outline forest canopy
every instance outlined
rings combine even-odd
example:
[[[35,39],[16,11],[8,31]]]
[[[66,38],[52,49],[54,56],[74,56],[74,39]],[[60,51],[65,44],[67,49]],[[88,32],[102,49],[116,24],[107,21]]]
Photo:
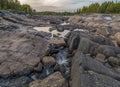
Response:
[[[43,15],[71,15],[80,14],[95,13],[111,14],[116,14],[120,13],[120,2],[115,2],[111,1],[113,2],[109,1],[107,2],[103,2],[102,4],[96,3],[94,3],[88,6],[84,6],[83,8],[78,9],[73,12],[46,12],[48,11],[44,12],[38,12],[38,14]]]
[[[111,1],[113,2],[108,1],[110,2],[105,2],[101,4],[97,3],[94,3],[88,6],[85,6],[81,9],[77,9],[76,14],[83,13],[104,13],[108,14],[115,13],[120,13],[120,2],[115,2]]]
[[[16,11],[18,11],[28,13],[34,13],[36,11],[29,6],[31,5],[26,4],[22,4],[17,0],[0,0],[0,9],[3,10]]]

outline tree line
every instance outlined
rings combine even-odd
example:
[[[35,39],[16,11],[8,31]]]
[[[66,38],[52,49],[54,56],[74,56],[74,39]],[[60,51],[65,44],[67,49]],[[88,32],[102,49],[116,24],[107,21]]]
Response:
[[[73,13],[71,12],[56,12],[48,11],[45,11],[41,12],[36,12],[37,15],[57,15],[64,16],[73,15]]]
[[[110,1],[112,2],[108,1],[110,2],[105,2],[101,4],[97,3],[94,3],[88,6],[85,6],[81,9],[77,9],[76,14],[85,13],[104,13],[108,14],[115,13],[120,13],[120,2],[116,2]]]
[[[103,4],[95,3],[94,3],[88,6],[84,6],[83,8],[78,9],[73,12],[52,12],[48,11],[42,12],[36,12],[36,10],[32,9],[30,5],[26,4],[22,4],[17,0],[0,0],[0,10],[5,10],[23,12],[28,13],[32,13],[40,15],[63,15],[61,16],[66,15],[64,16],[78,14],[93,13],[105,13],[109,14],[114,13],[120,13],[120,2],[115,2],[111,1],[110,3],[110,1],[102,3]]]
[[[67,15],[65,16],[70,15],[80,14],[93,13],[98,13],[111,14],[118,13],[116,14],[120,13],[120,2],[107,1],[105,2],[101,3],[103,4],[95,3],[91,4],[88,6],[83,6],[83,8],[78,9],[73,12],[47,12],[49,11],[43,12],[38,12],[39,15]]]
[[[34,13],[36,11],[29,6],[31,5],[26,4],[22,4],[17,0],[0,0],[0,10],[5,10],[14,11],[18,11],[26,13]]]

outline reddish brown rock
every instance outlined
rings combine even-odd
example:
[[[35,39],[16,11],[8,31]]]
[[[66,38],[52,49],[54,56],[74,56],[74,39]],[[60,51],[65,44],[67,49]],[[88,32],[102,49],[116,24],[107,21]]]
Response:
[[[63,77],[60,72],[55,72],[55,73],[42,80],[38,80],[34,81],[29,84],[29,87],[68,87],[66,81]]]
[[[43,57],[42,62],[45,64],[49,63],[50,64],[54,65],[55,63],[55,59],[54,58],[50,56],[45,56],[47,57]]]
[[[42,63],[39,63],[34,69],[35,72],[40,72],[42,69]]]
[[[120,44],[120,32],[119,32],[115,34],[114,36],[115,40],[119,43],[117,44]]]
[[[99,53],[96,55],[96,59],[100,60],[101,61],[105,61],[105,57],[106,59],[105,55]]]
[[[51,44],[61,45],[65,46],[66,44],[63,38],[52,38],[50,41]]]
[[[35,36],[33,32],[33,35],[31,32],[31,34],[27,32],[21,33],[23,32],[15,31],[17,32],[0,31],[0,77],[7,77],[11,75],[21,75],[28,74],[32,71],[33,71],[35,66],[38,65],[42,57],[47,54],[49,48],[49,44],[45,40],[38,36]]]

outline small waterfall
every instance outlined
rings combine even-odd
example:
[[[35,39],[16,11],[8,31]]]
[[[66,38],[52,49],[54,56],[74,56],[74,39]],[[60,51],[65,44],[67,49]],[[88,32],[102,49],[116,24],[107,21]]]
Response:
[[[42,79],[48,76],[54,72],[55,71],[51,68],[44,68],[40,74],[39,72],[39,78]]]
[[[59,24],[62,25],[69,25],[71,23],[62,22],[64,23]]]
[[[50,33],[52,34],[50,35],[51,34],[46,35],[48,34],[44,35],[45,40],[46,39],[49,40],[53,38],[54,36],[55,35],[59,37],[63,37],[61,38],[65,37],[66,34],[70,32],[69,30],[65,30],[62,32],[57,31],[57,29],[50,31],[50,28],[53,28],[51,27],[34,27],[34,29],[40,32],[45,33],[43,32]]]
[[[70,64],[71,58],[68,57],[68,55],[69,55],[67,50],[60,50],[60,51],[56,56],[56,61],[59,67],[60,72],[62,73],[65,78],[69,78],[70,72]]]
[[[64,65],[68,63],[68,59],[61,57],[63,58],[59,58],[57,61],[58,64],[60,65]]]
[[[89,31],[84,29],[80,29],[76,28],[78,29],[74,29],[74,31],[78,31],[85,32],[89,32]]]
[[[50,70],[48,69],[46,69],[46,75],[48,76],[50,74]]]

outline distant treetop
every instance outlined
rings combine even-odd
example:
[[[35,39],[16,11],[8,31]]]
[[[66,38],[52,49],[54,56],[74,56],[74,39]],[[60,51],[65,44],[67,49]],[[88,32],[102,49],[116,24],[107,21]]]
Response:
[[[36,11],[30,7],[31,6],[27,4],[23,4],[23,5],[17,0],[0,0],[0,9],[3,10],[17,11],[28,13],[32,13]]]
[[[70,15],[79,14],[94,13],[105,13],[109,14],[114,13],[120,13],[120,2],[115,2],[111,1],[105,2],[101,4],[97,3],[94,3],[88,6],[84,6],[83,8],[78,9],[74,12],[51,12],[47,11],[43,12],[36,12],[36,10],[32,9],[30,5],[26,4],[22,4],[17,0],[0,0],[0,10],[4,10],[15,11],[27,13],[32,14],[30,13],[35,13],[39,15],[67,15],[65,16]]]
[[[83,13],[105,13],[109,14],[114,13],[120,13],[120,2],[115,2],[111,1],[113,2],[107,1],[109,2],[105,2],[101,4],[97,3],[94,3],[88,6],[84,6],[82,9],[78,9],[76,13],[78,14]]]

